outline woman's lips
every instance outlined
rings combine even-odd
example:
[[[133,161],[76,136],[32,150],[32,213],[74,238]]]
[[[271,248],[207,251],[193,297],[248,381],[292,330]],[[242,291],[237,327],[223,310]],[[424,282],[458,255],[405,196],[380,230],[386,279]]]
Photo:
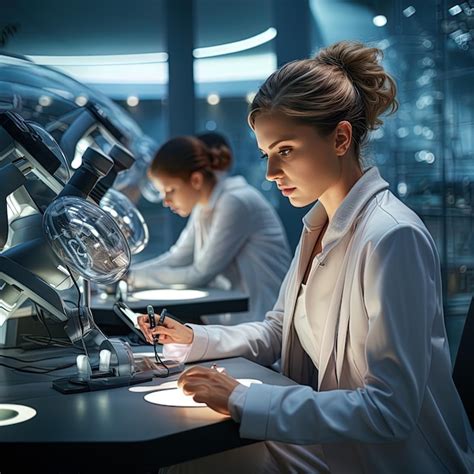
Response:
[[[289,196],[297,189],[294,187],[290,188],[280,188],[281,191],[284,196]]]

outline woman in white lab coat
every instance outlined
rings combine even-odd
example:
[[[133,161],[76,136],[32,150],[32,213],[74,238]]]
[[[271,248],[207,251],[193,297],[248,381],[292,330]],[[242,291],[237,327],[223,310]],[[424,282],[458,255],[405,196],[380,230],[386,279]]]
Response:
[[[240,176],[229,177],[226,173],[232,162],[231,151],[222,137],[217,134],[204,134],[201,139],[189,136],[177,137],[166,142],[158,151],[149,169],[149,177],[163,195],[163,204],[182,217],[190,216],[186,226],[175,245],[166,253],[151,260],[135,265],[130,273],[134,288],[143,287],[153,288],[158,284],[182,284],[192,287],[209,286],[224,289],[237,289],[249,295],[249,312],[209,317],[214,323],[233,324],[246,321],[262,320],[266,311],[272,308],[277,298],[279,289],[290,263],[290,252],[282,224],[274,209],[263,196]]]
[[[314,59],[291,62],[272,74],[260,89],[251,106],[249,121],[267,163],[267,176],[297,208],[318,200],[305,218],[301,240],[275,306],[261,323],[245,324],[231,328],[183,326],[170,319],[154,331],[166,347],[181,347],[185,361],[242,356],[267,366],[281,356],[283,373],[299,384],[294,386],[251,385],[248,389],[228,375],[196,366],[183,373],[178,384],[198,401],[239,421],[241,437],[266,441],[267,456],[265,464],[252,472],[409,473],[472,473],[474,468],[470,426],[451,376],[451,364],[444,324],[439,258],[432,238],[421,220],[391,193],[375,167],[364,169],[359,152],[368,132],[381,124],[380,114],[396,109],[395,84],[379,63],[380,51],[357,43],[341,42],[320,51]],[[226,453],[174,467],[177,472],[205,472],[209,462],[225,462]],[[143,330],[149,339],[152,335],[141,320]]]

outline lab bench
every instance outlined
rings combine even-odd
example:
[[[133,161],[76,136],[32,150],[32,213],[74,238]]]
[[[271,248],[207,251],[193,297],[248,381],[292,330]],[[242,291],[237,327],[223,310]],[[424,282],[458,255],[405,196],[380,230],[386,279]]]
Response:
[[[185,408],[155,405],[144,400],[144,393],[136,393],[129,391],[128,387],[66,395],[55,391],[50,384],[54,378],[74,373],[74,367],[47,375],[31,375],[0,367],[0,404],[14,404],[25,405],[37,411],[36,416],[22,423],[0,427],[0,470],[2,474],[33,468],[38,472],[128,472],[156,472],[159,467],[186,461],[245,445],[255,441],[239,438],[239,426],[231,418],[217,413],[206,407]],[[291,385],[295,383],[278,373],[243,358],[220,359],[218,363],[233,377],[256,379],[268,384],[281,385]],[[21,357],[32,359],[51,356],[65,349],[44,349]],[[170,380],[176,380],[179,375],[174,375],[164,379],[155,379],[139,386],[158,384]],[[55,361],[58,365],[75,359],[76,353],[66,355]],[[208,361],[197,364],[209,367],[215,361]],[[12,351],[1,351],[2,354],[12,354]],[[150,350],[149,346],[143,346],[146,351]],[[137,347],[134,351],[144,350]]]
[[[154,306],[156,312],[160,312],[164,308],[184,322],[201,324],[200,316],[215,314],[244,312],[248,310],[248,295],[237,290],[223,290],[211,288],[204,288],[202,289],[192,289],[191,292],[202,292],[203,296],[197,298],[187,299],[179,297],[179,289],[178,295],[171,298],[162,299],[158,298],[137,299],[132,296],[128,297],[125,301],[128,306],[134,311],[138,313],[146,313],[146,307],[150,304]],[[121,325],[120,319],[116,316],[112,309],[116,299],[115,295],[98,295],[93,295],[91,305],[95,321],[102,327],[110,327]],[[167,291],[167,289],[158,289],[158,291],[162,290]]]

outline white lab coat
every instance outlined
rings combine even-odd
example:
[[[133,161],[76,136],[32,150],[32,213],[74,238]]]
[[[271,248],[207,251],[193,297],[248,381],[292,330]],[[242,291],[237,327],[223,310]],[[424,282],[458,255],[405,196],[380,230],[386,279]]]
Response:
[[[474,465],[468,420],[451,377],[451,364],[443,318],[440,266],[435,244],[421,220],[392,194],[376,168],[370,168],[357,182],[336,212],[323,239],[323,250],[316,258],[307,281],[306,294],[306,311],[310,317],[319,295],[327,295],[328,315],[322,341],[318,373],[300,344],[292,320],[297,294],[315,242],[326,216],[324,209],[318,202],[305,217],[301,240],[273,311],[268,312],[264,321],[227,328],[215,326],[193,326],[195,337],[187,356],[187,361],[242,356],[269,366],[281,355],[283,373],[302,385],[282,387],[263,384],[235,390],[229,404],[232,413],[240,412],[242,437],[307,445],[322,443],[325,459],[332,473],[473,473]],[[333,263],[338,267],[338,272],[326,273]]]
[[[192,287],[210,286],[225,289],[238,289],[249,295],[249,312],[223,316],[219,322],[229,324],[250,321],[262,320],[266,312],[272,308],[277,298],[279,289],[290,264],[291,256],[284,229],[274,209],[258,191],[248,184],[242,176],[220,178],[211,195],[209,202],[206,206],[197,205],[193,211],[186,226],[175,245],[166,253],[154,259],[135,265],[131,272],[131,279],[135,288],[152,288],[159,284],[182,284]]]

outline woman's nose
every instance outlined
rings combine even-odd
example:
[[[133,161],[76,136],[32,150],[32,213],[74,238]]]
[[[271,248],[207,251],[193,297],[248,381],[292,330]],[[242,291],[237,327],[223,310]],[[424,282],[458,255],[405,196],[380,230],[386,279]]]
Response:
[[[266,179],[270,181],[274,181],[281,177],[282,175],[282,170],[278,160],[273,158],[268,157],[267,162]]]

